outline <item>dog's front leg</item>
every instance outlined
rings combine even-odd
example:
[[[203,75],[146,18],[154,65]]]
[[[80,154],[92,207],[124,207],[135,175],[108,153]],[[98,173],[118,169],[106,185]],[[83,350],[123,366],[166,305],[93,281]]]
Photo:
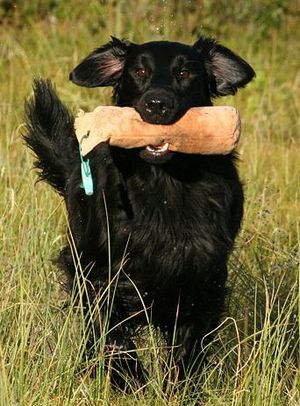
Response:
[[[89,364],[91,364],[90,371],[91,375],[95,376],[97,372],[97,366],[101,360],[105,370],[109,372],[112,385],[116,388],[123,391],[130,392],[146,383],[146,373],[137,355],[136,347],[131,338],[130,330],[126,325],[126,317],[123,313],[121,317],[120,304],[117,298],[112,296],[109,289],[104,289],[105,292],[100,294],[101,298],[97,299],[92,293],[87,299],[84,307],[85,317],[85,329],[87,338],[85,356]]]

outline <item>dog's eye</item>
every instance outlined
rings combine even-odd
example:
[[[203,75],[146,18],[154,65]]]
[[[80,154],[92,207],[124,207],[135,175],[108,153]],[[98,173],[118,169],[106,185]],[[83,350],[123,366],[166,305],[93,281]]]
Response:
[[[179,73],[178,75],[180,79],[186,79],[190,76],[191,72],[190,71],[186,69],[182,69]]]
[[[135,74],[139,77],[142,78],[146,76],[147,74],[147,72],[145,68],[138,68],[135,70]]]

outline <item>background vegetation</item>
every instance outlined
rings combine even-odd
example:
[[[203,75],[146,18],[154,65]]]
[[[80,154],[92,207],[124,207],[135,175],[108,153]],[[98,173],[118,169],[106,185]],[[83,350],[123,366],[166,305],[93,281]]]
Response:
[[[0,1],[0,259],[0,405],[197,405],[213,406],[234,405],[295,406],[300,404],[299,343],[299,281],[300,239],[299,203],[300,169],[299,161],[300,139],[300,2],[287,0],[219,0],[165,0],[113,1],[49,0],[13,1]],[[145,339],[144,345],[152,366],[146,392],[127,395],[114,393],[102,373],[94,381],[84,374],[78,374],[83,333],[80,309],[65,306],[67,299],[60,285],[60,277],[51,261],[65,241],[66,219],[63,203],[45,184],[36,183],[36,175],[32,170],[32,156],[22,143],[23,111],[24,99],[31,95],[31,83],[34,76],[50,77],[56,85],[61,97],[74,112],[80,107],[90,109],[101,103],[109,103],[110,89],[81,89],[68,82],[68,73],[80,59],[97,46],[108,41],[111,34],[139,42],[164,38],[192,43],[201,32],[213,36],[248,60],[257,72],[256,80],[234,98],[229,97],[217,102],[234,105],[241,111],[243,126],[240,169],[247,197],[243,227],[230,262],[229,282],[231,290],[227,314],[210,349],[210,363],[196,383],[196,391],[184,383],[176,393],[171,386],[165,395],[162,390],[161,379],[162,354],[159,338]]]

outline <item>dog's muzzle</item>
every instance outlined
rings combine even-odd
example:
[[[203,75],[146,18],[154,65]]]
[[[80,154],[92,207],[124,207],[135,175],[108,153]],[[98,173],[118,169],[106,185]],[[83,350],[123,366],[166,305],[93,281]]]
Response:
[[[166,125],[174,123],[176,120],[176,107],[175,98],[172,92],[165,90],[158,89],[146,92],[141,98],[135,106],[141,117],[146,122],[152,124],[159,124]],[[141,157],[148,162],[158,164],[166,163],[173,154],[169,149],[169,143],[165,143],[161,145],[150,145],[144,148],[141,152]]]

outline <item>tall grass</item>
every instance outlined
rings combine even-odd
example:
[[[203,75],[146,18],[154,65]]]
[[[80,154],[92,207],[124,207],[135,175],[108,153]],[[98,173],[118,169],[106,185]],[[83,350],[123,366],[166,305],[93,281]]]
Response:
[[[300,405],[299,386],[299,271],[300,255],[299,196],[300,99],[299,40],[299,2],[253,2],[255,12],[251,13],[251,2],[225,2],[205,2],[147,1],[133,2],[91,1],[86,4],[73,0],[69,2],[44,2],[44,8],[22,9],[26,2],[19,2],[16,14],[10,13],[0,27],[0,190],[0,405],[6,405],[213,405],[254,405]],[[207,349],[210,362],[196,381],[183,383],[176,392],[170,383],[166,394],[161,388],[166,359],[161,338],[149,327],[138,346],[150,370],[146,391],[127,395],[113,392],[102,368],[102,359],[97,377],[93,381],[81,363],[83,344],[86,340],[80,299],[66,295],[61,284],[61,276],[51,261],[66,241],[67,220],[63,202],[46,185],[36,182],[36,175],[31,169],[33,159],[22,143],[23,100],[31,94],[31,83],[34,76],[49,77],[55,82],[61,97],[74,112],[80,107],[90,109],[101,103],[109,103],[111,89],[84,89],[76,87],[67,81],[68,73],[76,63],[92,49],[115,35],[137,41],[166,38],[193,43],[199,32],[215,35],[226,45],[237,51],[253,65],[257,73],[257,79],[234,98],[229,97],[217,102],[235,105],[241,111],[243,127],[240,168],[246,191],[245,220],[230,262],[228,309],[213,341]],[[42,3],[30,2],[34,6]]]

